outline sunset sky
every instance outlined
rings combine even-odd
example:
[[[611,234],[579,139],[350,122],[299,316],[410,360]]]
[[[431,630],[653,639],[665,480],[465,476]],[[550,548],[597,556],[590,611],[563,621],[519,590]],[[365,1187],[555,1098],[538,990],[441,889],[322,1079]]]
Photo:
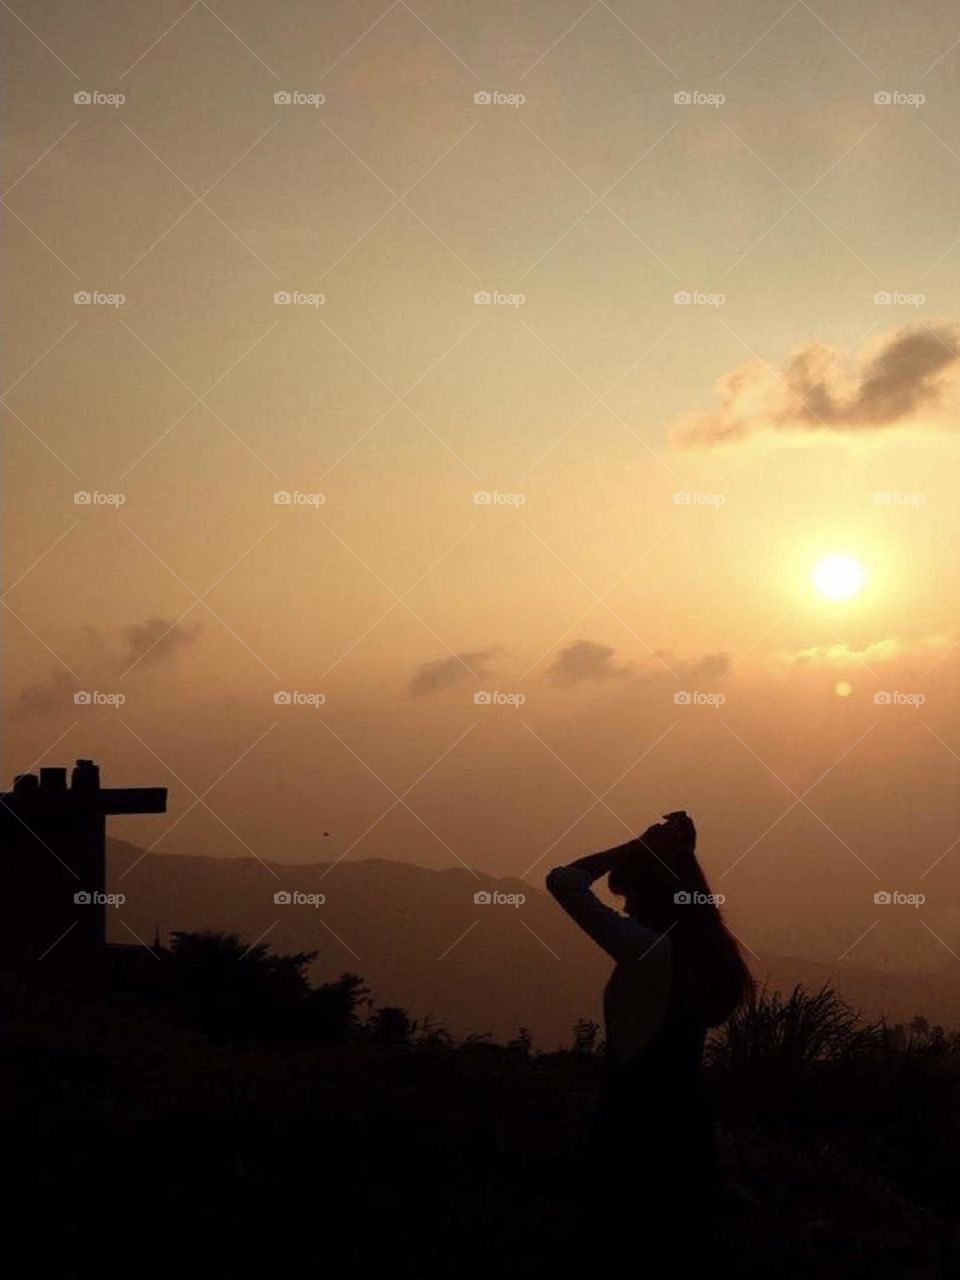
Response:
[[[736,932],[752,950],[960,973],[960,683],[958,539],[960,15],[948,0],[691,3],[330,3],[13,1],[4,7],[5,701],[2,775],[93,756],[110,784],[168,785],[169,815],[118,821],[112,832],[156,850],[298,862],[384,857],[530,878],[684,807],[698,820],[703,861]],[[839,554],[864,576],[851,598],[830,600],[811,579],[817,563]],[[923,910],[873,903],[878,890],[926,894]],[[81,690],[113,701],[75,703]]]

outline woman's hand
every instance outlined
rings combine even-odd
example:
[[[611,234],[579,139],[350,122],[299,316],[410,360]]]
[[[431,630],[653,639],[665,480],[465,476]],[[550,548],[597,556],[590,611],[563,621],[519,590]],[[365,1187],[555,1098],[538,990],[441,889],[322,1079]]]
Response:
[[[593,879],[597,879],[606,874],[618,866],[623,859],[635,850],[635,841],[631,841],[601,852],[589,855],[576,860],[570,865],[586,871]]]

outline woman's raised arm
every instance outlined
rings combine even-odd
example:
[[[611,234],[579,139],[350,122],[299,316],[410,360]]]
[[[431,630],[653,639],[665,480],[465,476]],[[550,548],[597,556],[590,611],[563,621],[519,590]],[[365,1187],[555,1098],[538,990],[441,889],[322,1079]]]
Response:
[[[629,848],[629,843],[601,853],[586,856],[566,866],[554,868],[546,876],[546,888],[570,917],[618,963],[640,958],[659,941],[658,934],[638,921],[623,915],[599,900],[590,887],[594,881],[611,870]]]

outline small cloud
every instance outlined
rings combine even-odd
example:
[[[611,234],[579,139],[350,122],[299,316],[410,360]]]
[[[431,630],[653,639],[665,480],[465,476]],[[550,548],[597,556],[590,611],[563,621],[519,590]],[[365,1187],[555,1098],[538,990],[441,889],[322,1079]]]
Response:
[[[629,674],[629,665],[614,663],[615,650],[611,647],[589,640],[582,640],[573,643],[562,650],[546,673],[548,679],[560,684],[572,684],[586,681],[622,678]]]
[[[489,675],[487,664],[503,652],[499,648],[477,651],[466,651],[422,664],[417,669],[409,684],[409,691],[413,697],[427,696]]]
[[[68,671],[59,671],[46,680],[28,684],[14,697],[11,708],[12,717],[20,718],[46,714],[57,711],[65,711],[71,703],[73,694],[77,688],[77,682]]]
[[[709,447],[737,440],[765,429],[823,432],[846,432],[880,430],[895,425],[915,425],[922,416],[943,417],[956,406],[953,395],[960,372],[960,326],[950,323],[902,326],[884,333],[867,345],[853,360],[838,349],[816,341],[797,347],[780,370],[760,360],[749,361],[723,375],[715,385],[722,404],[718,409],[684,415],[674,426],[674,438],[679,445]]]
[[[181,650],[193,644],[199,636],[201,628],[199,622],[188,626],[175,622],[170,622],[162,618],[155,618],[126,627],[123,632],[124,644],[123,652],[118,661],[126,667],[133,663],[149,663],[153,665],[170,660]]]

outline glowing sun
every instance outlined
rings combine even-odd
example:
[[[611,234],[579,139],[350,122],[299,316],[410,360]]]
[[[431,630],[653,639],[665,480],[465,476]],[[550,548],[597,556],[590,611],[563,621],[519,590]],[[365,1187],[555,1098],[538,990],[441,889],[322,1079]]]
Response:
[[[866,575],[862,564],[855,557],[844,554],[834,554],[822,558],[814,565],[811,576],[815,587],[822,596],[829,600],[836,601],[850,600],[858,595],[864,584]]]

